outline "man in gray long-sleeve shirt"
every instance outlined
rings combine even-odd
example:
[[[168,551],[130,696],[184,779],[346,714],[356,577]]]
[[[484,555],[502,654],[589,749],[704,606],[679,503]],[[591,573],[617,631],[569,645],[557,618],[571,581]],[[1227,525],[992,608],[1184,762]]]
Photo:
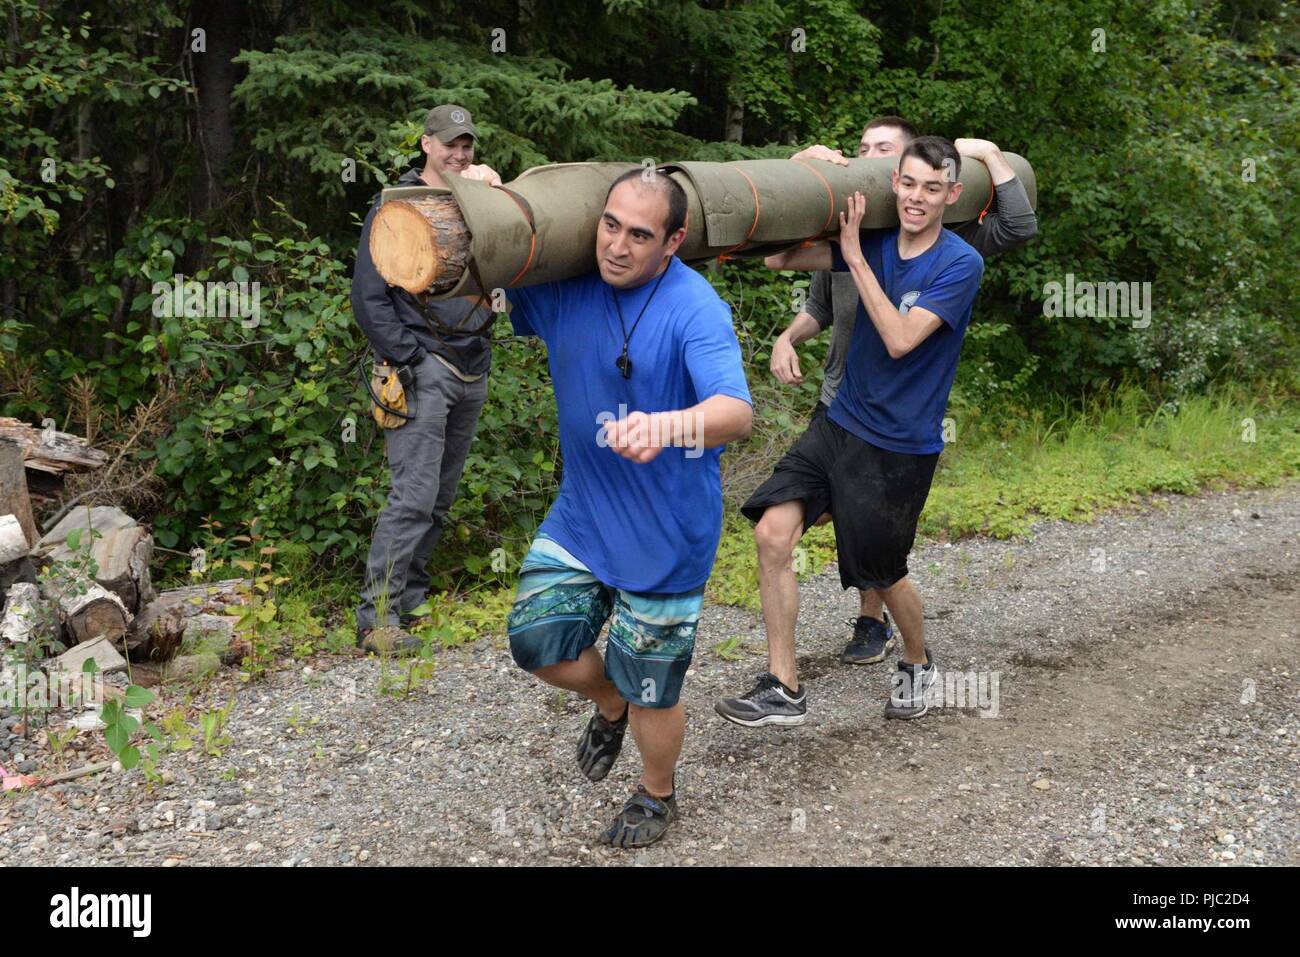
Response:
[[[833,402],[842,380],[860,299],[851,273],[813,272],[806,307],[774,343],[770,368],[779,381],[790,385],[803,382],[795,347],[833,325],[833,335],[826,359],[822,392],[811,418],[823,415]],[[979,220],[956,225],[951,229],[985,258],[1021,245],[1037,233],[1037,221],[1024,187],[995,144],[985,140],[957,139],[954,144],[961,155],[980,160],[988,169],[994,185],[994,202]],[[866,664],[881,662],[895,644],[893,630],[878,590],[860,590],[860,615],[854,622],[854,635],[840,657],[843,663]],[[914,126],[898,116],[885,116],[874,120],[864,128],[858,151],[859,158],[897,156],[918,133]],[[842,152],[818,145],[797,153],[794,158],[824,160],[847,165]],[[827,514],[817,524],[831,519]]]
[[[382,280],[369,254],[370,231],[379,203],[375,201],[365,219],[359,243],[351,294],[354,315],[380,360],[401,369],[408,407],[414,418],[384,432],[391,484],[388,500],[376,523],[367,562],[366,579],[356,617],[358,643],[367,651],[409,653],[418,650],[421,641],[402,629],[414,622],[413,610],[425,602],[430,578],[427,566],[442,531],[443,521],[453,501],[486,394],[490,359],[492,312],[474,297],[422,302]],[[421,145],[426,154],[425,166],[407,171],[398,184],[442,186],[446,174],[478,179],[499,187],[501,178],[489,167],[473,164],[477,133],[468,110],[448,103],[427,113]]]

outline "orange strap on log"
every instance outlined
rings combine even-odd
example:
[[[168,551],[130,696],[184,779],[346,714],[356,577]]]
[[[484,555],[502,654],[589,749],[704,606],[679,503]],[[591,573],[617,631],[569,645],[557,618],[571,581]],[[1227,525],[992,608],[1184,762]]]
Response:
[[[755,185],[750,177],[742,170],[737,167],[731,167],[745,179],[751,190],[755,205],[755,211],[754,218],[744,240],[718,255],[717,262],[723,262],[728,261],[732,258],[731,254],[747,245],[753,234],[759,222],[761,209],[761,200]]]
[[[827,191],[829,209],[827,218],[822,231],[829,229],[834,219],[835,213],[835,209],[834,192],[828,181],[815,169],[804,161],[791,158],[791,161],[798,163],[803,166],[815,175],[821,181]]]
[[[985,217],[993,204],[996,192],[996,186],[994,185],[990,176],[991,189],[989,198],[979,215],[977,221],[977,225],[982,225]]]
[[[510,287],[514,287],[527,273],[531,267],[535,256],[537,236],[534,214],[526,199],[504,186],[497,187],[514,201],[524,216],[530,228],[530,244],[528,254],[524,265],[508,284]]]

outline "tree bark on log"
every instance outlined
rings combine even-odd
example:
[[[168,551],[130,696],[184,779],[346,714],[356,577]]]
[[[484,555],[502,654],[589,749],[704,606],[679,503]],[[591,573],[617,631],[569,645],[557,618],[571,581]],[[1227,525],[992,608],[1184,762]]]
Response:
[[[180,646],[189,619],[201,614],[227,614],[227,609],[237,608],[246,602],[251,584],[248,579],[235,579],[215,583],[187,586],[163,592],[153,601],[143,608],[131,625],[126,640],[126,649],[131,660],[164,660],[173,656]]]
[[[23,452],[24,464],[27,469],[56,473],[71,471],[88,471],[104,466],[108,461],[107,454],[91,447],[81,438],[72,434],[53,430],[45,431],[14,418],[0,417],[0,438],[18,444]]]
[[[28,490],[23,448],[14,442],[0,440],[0,515],[12,515],[20,524],[29,548],[39,539]]]
[[[58,638],[58,618],[54,607],[41,596],[38,586],[33,583],[21,582],[12,585],[6,597],[3,616],[0,620],[0,639],[13,643],[24,643],[44,637],[54,639]]]

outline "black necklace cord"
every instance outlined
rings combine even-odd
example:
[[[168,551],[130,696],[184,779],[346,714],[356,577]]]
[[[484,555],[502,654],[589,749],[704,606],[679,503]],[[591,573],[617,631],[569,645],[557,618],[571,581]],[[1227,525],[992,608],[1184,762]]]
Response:
[[[613,299],[620,324],[620,329],[624,337],[622,353],[616,360],[616,366],[625,380],[631,377],[632,365],[628,354],[630,340],[671,265],[671,259],[668,264],[658,277],[652,290],[642,307],[630,331],[626,328],[617,293],[611,286],[610,294]]]

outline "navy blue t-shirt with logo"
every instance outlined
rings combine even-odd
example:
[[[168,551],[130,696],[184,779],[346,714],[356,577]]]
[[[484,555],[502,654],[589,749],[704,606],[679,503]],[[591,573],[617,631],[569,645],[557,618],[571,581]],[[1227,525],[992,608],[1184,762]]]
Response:
[[[937,314],[944,323],[904,357],[893,359],[861,302],[848,352],[844,382],[828,412],[829,419],[865,441],[886,450],[911,454],[932,454],[943,450],[942,421],[957,366],[960,350],[984,268],[983,259],[973,247],[945,228],[931,247],[914,258],[901,259],[898,252],[898,228],[861,231],[860,242],[865,259],[892,304],[904,315],[915,305]],[[833,271],[848,271],[838,243],[832,241]]]

